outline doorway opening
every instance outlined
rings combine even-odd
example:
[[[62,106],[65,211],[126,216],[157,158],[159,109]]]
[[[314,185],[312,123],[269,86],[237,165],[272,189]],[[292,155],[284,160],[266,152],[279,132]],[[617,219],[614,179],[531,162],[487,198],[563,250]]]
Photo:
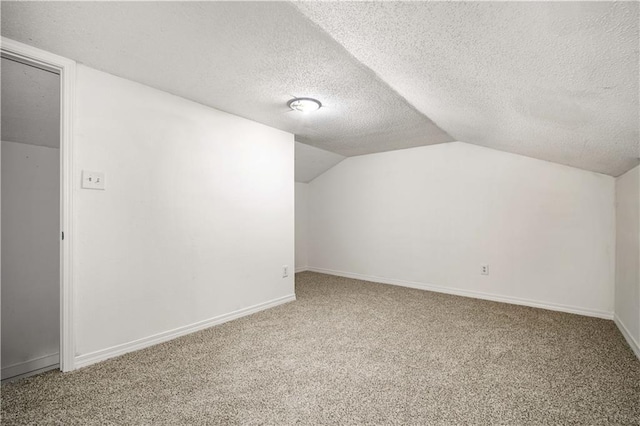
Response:
[[[0,47],[2,97],[1,102],[0,156],[1,264],[0,298],[1,304],[1,380],[12,380],[56,368],[66,372],[74,369],[74,355],[72,269],[72,147],[73,92],[75,85],[75,61],[2,37]]]
[[[1,269],[1,375],[3,380],[27,376],[59,367],[60,324],[60,229],[60,72],[1,55],[1,142],[0,151],[1,167]]]

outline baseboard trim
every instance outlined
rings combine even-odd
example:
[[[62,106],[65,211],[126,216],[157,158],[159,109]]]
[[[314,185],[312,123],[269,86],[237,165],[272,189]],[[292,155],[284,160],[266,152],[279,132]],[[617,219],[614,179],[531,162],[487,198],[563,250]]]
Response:
[[[303,267],[299,267],[295,269],[295,273],[305,272],[306,271],[310,269],[306,266]]]
[[[205,320],[154,335],[87,354],[81,355],[75,357],[75,369],[87,366],[102,361],[164,342],[242,317],[246,316],[296,300],[295,294],[291,294],[286,296],[221,315]]]
[[[633,337],[629,331],[621,320],[617,315],[614,315],[614,321],[621,333],[624,337],[627,342],[638,359],[640,360],[640,345]]]
[[[34,374],[52,369],[58,366],[60,361],[58,352],[54,354],[46,355],[35,359],[11,365],[1,369],[1,380],[17,378],[17,376],[24,377]]]
[[[613,313],[609,312],[551,303],[493,294],[439,286],[435,285],[403,280],[364,275],[360,274],[313,267],[308,267],[307,270],[320,273],[373,282],[400,286],[460,296],[525,306],[581,315],[606,319],[613,320]]]

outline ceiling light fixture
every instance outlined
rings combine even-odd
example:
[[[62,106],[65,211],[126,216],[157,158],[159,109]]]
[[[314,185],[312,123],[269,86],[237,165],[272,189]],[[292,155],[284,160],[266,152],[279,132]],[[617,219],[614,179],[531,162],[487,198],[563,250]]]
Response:
[[[317,110],[321,108],[322,106],[321,102],[315,99],[311,98],[294,98],[289,101],[287,105],[293,110],[298,111],[304,113],[312,112]]]

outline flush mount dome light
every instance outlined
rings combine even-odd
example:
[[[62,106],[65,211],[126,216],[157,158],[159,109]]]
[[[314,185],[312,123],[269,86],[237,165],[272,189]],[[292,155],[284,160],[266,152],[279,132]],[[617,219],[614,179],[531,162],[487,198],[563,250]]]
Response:
[[[298,111],[304,113],[312,112],[320,109],[322,105],[320,101],[312,98],[295,98],[290,100],[287,105],[293,110]]]

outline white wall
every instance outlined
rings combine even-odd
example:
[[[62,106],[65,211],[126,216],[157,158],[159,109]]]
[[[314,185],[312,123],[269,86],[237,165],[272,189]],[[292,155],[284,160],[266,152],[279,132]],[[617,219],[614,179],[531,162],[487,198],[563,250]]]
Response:
[[[295,182],[307,183],[309,182],[344,159],[344,156],[315,147],[298,142],[295,142]]]
[[[259,304],[289,300],[294,294],[294,275],[282,278],[282,265],[294,266],[294,146],[293,135],[82,66],[78,66],[76,115],[74,125],[75,166],[74,179],[78,184],[74,193],[74,256],[75,316],[77,365],[83,365],[157,340],[189,329],[199,322],[213,320]],[[81,170],[105,172],[106,191],[80,189]]]
[[[616,321],[640,359],[640,351],[639,347],[640,341],[640,166],[635,168],[616,179],[616,269],[615,292],[615,309]]]
[[[308,265],[308,184],[295,182],[295,265],[296,271],[300,271],[306,269]]]
[[[414,286],[552,308],[611,318],[613,310],[615,228],[614,207],[614,179],[608,176],[458,142],[348,158],[309,184],[309,265],[316,270]],[[490,276],[480,275],[480,266],[489,263]]]
[[[2,199],[2,292],[1,296],[2,378],[10,377],[56,364],[59,360],[59,228],[59,149],[54,148],[2,141],[1,149]]]

